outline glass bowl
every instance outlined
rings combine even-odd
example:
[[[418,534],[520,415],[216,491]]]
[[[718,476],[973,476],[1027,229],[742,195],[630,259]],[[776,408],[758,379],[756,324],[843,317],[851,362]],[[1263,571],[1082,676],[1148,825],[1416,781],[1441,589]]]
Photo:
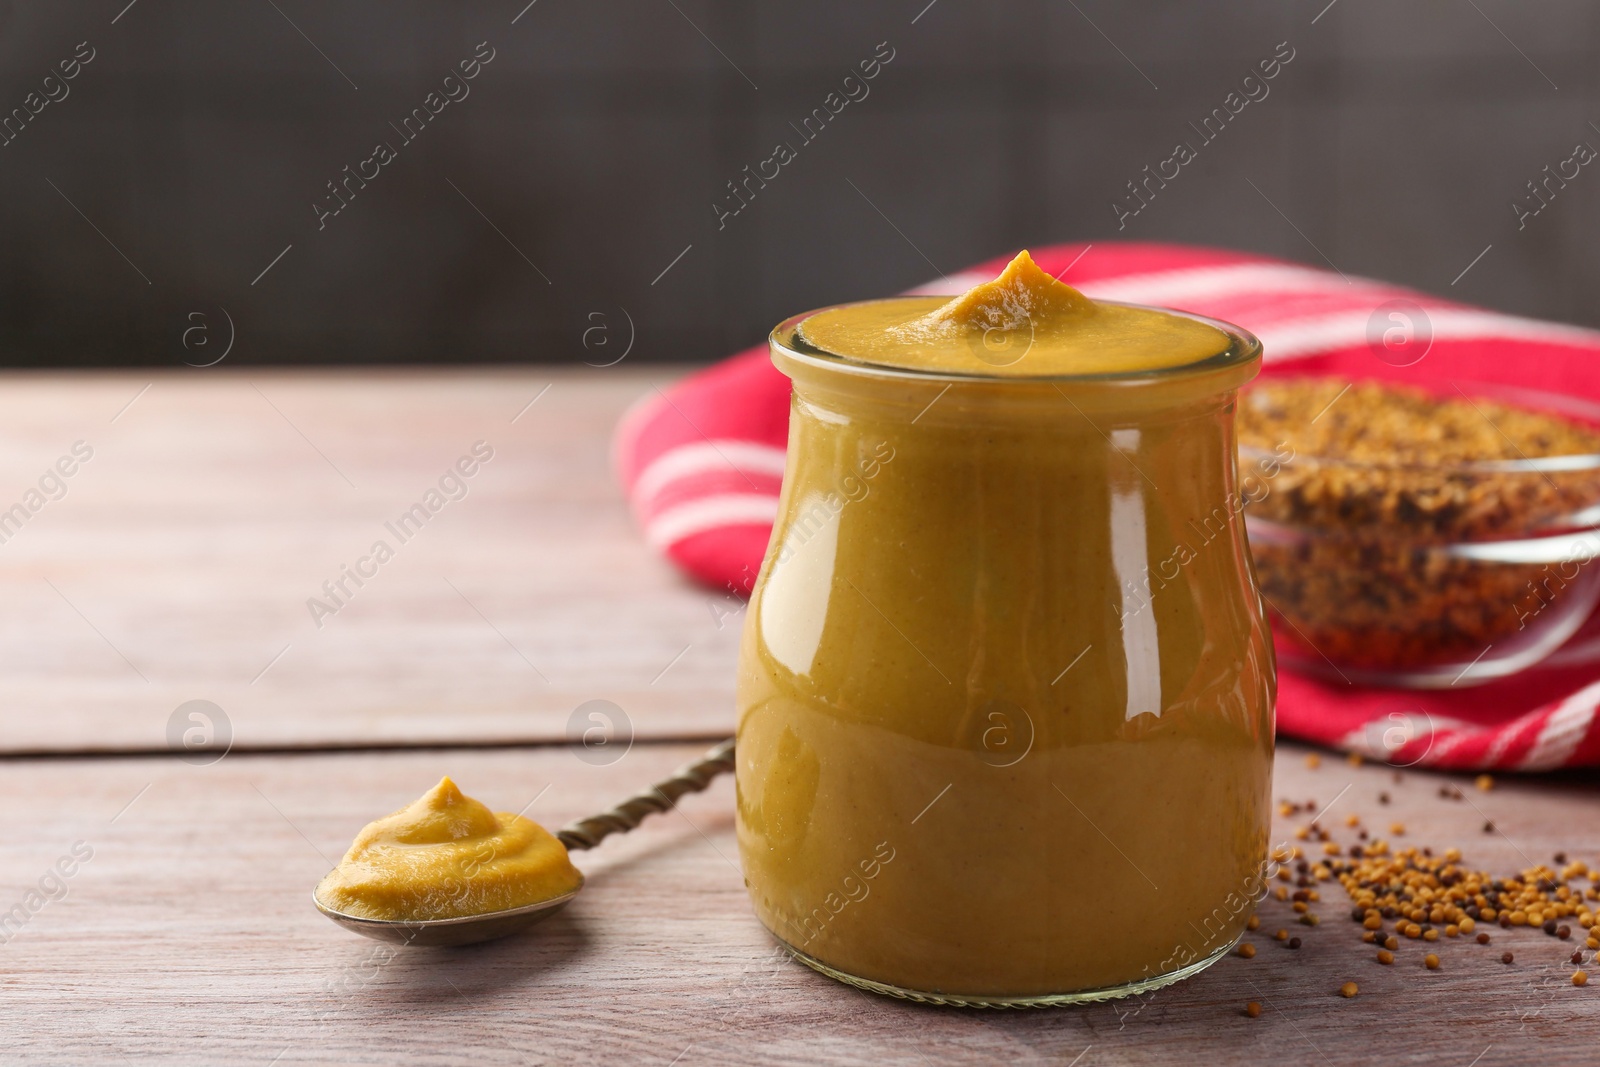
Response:
[[[1265,380],[1241,397],[1241,490],[1250,546],[1284,666],[1353,684],[1435,688],[1481,683],[1517,672],[1547,657],[1579,628],[1600,599],[1600,567],[1590,567],[1600,548],[1600,405],[1556,393],[1469,382],[1414,383],[1408,388],[1470,404],[1519,458],[1432,463],[1364,455],[1360,460],[1296,449],[1292,430],[1269,449],[1261,438],[1248,440],[1245,407],[1272,404],[1272,389],[1306,380],[1283,377]],[[1359,407],[1338,408],[1342,392],[1315,418],[1360,419]],[[1527,414],[1561,418],[1542,435]],[[1416,431],[1424,437],[1449,436],[1434,425]],[[1339,432],[1365,433],[1354,421]]]

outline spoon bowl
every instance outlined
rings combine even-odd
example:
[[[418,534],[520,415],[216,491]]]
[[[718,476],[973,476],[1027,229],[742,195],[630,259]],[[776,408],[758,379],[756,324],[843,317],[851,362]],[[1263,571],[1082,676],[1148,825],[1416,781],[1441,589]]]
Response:
[[[326,906],[313,891],[312,898],[317,909],[335,923],[362,936],[407,946],[448,947],[471,944],[512,935],[549,917],[576,897],[584,884],[581,873],[577,888],[563,895],[521,907],[464,916],[426,920],[383,920],[352,915]],[[677,770],[674,774],[603,813],[573,822],[554,834],[569,851],[591,850],[609,835],[631,831],[648,815],[671,810],[683,795],[704,790],[716,777],[734,771],[734,741],[726,741],[707,752],[703,757]]]
[[[582,887],[581,880],[577,888],[561,896],[521,907],[473,915],[429,920],[383,920],[352,915],[329,908],[313,893],[313,902],[320,912],[344,928],[373,939],[415,947],[453,947],[481,942],[515,934],[553,915],[577,896]]]

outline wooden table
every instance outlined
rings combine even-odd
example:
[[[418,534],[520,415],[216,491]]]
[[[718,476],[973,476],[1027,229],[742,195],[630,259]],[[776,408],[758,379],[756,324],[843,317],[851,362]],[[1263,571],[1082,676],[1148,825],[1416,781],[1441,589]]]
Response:
[[[482,799],[553,825],[600,808],[694,756],[729,730],[736,619],[654,559],[635,537],[607,466],[608,429],[627,403],[670,375],[616,370],[579,376],[545,371],[10,376],[0,395],[0,510],[82,439],[95,453],[0,549],[6,597],[0,778],[0,912],[26,900],[60,856],[92,852],[0,947],[5,1062],[234,1064],[875,1063],[905,1064],[1364,1063],[1492,1064],[1589,1062],[1595,1055],[1600,983],[1571,987],[1570,942],[1495,927],[1493,946],[1441,941],[1442,969],[1427,972],[1410,942],[1393,968],[1376,963],[1337,888],[1325,885],[1318,928],[1295,926],[1288,904],[1264,901],[1254,959],[1229,957],[1198,978],[1142,998],[1069,1010],[1000,1013],[931,1009],[868,995],[828,981],[781,956],[750,913],[738,869],[729,780],[578,861],[590,878],[582,899],[530,936],[464,950],[395,950],[341,933],[310,907],[309,890],[367,819],[399,807],[447,772]],[[1330,805],[1325,826],[1357,813],[1382,832],[1403,821],[1406,841],[1464,848],[1473,864],[1507,874],[1562,851],[1600,863],[1594,778],[1506,780],[1486,794],[1463,781],[1324,758],[1317,769],[1287,743],[1280,750],[1275,794]],[[480,439],[495,456],[319,630],[304,603]],[[567,743],[571,710],[588,699],[613,700],[631,721],[632,747],[610,764],[584,763]],[[183,762],[166,747],[171,713],[196,698],[217,704],[231,723],[232,751],[216,762]],[[1296,952],[1266,936],[1281,925],[1304,937]],[[1296,819],[1279,819],[1274,839],[1291,841]],[[1353,1001],[1335,994],[1347,979],[1362,987]]]

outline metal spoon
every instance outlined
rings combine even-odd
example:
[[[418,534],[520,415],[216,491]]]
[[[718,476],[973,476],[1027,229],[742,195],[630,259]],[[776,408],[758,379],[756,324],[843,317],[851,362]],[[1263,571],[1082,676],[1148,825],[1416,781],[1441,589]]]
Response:
[[[364,936],[405,945],[446,947],[476,943],[514,934],[554,914],[578,895],[582,885],[563,896],[525,906],[469,916],[417,921],[371,919],[340,912],[323,904],[313,892],[313,902],[319,911],[337,924]],[[669,811],[683,795],[705,790],[714,779],[734,769],[735,741],[727,740],[643,792],[635,794],[608,811],[570,823],[554,835],[571,851],[592,849],[612,833],[625,833],[637,827],[647,815]]]

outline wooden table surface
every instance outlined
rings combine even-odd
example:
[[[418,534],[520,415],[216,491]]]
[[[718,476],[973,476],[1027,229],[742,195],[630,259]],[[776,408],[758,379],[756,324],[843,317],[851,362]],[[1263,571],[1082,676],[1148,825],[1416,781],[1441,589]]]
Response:
[[[716,737],[727,733],[739,617],[730,598],[690,585],[640,544],[611,470],[609,430],[630,403],[677,373],[618,369],[601,372],[539,371],[7,375],[0,391],[0,513],[19,500],[78,441],[94,453],[0,548],[0,583],[10,608],[0,616],[0,704],[9,710],[0,752],[165,751],[168,717],[185,700],[208,699],[228,715],[235,749],[566,740],[573,708],[591,699],[619,705],[638,737]],[[389,528],[480,442],[493,453],[464,487],[403,544]],[[383,540],[394,553],[334,614],[313,616],[308,599],[334,606],[323,589]]]
[[[43,889],[24,924],[0,928],[5,1063],[340,1064],[891,1064],[1398,1063],[1468,1065],[1593,1062],[1600,984],[1570,985],[1572,943],[1494,926],[1492,946],[1444,939],[1438,972],[1422,968],[1420,943],[1404,943],[1395,966],[1378,965],[1338,888],[1325,884],[1318,927],[1295,926],[1287,903],[1263,901],[1254,959],[1229,957],[1197,978],[1141,998],[1074,1009],[1006,1013],[933,1009],[872,996],[829,981],[782,956],[750,913],[738,867],[729,779],[579,860],[590,882],[573,906],[524,937],[462,950],[394,949],[341,932],[311,908],[310,890],[364,822],[412,799],[446,772],[483,800],[554,825],[599,809],[693,757],[728,730],[736,618],[718,621],[714,596],[677,580],[634,536],[607,465],[608,429],[625,405],[671,375],[615,372],[521,372],[10,376],[0,395],[0,511],[82,439],[95,453],[0,549],[6,730],[0,741],[0,914]],[[1471,865],[1508,874],[1560,852],[1600,865],[1600,788],[1592,777],[1507,780],[1481,793],[1466,780],[1347,762],[1281,745],[1274,794],[1331,806],[1323,825],[1405,823],[1404,842],[1463,848]],[[495,457],[319,631],[303,603],[477,441],[492,442]],[[231,721],[233,749],[213,763],[183,762],[166,748],[170,713],[193,699],[213,700]],[[588,699],[614,700],[632,721],[633,743],[607,764],[585,763],[567,743],[570,712]],[[1304,938],[1294,952],[1266,936],[1281,925]],[[77,850],[73,876],[57,881],[46,870]],[[1275,840],[1290,841],[1299,816],[1275,822]]]

